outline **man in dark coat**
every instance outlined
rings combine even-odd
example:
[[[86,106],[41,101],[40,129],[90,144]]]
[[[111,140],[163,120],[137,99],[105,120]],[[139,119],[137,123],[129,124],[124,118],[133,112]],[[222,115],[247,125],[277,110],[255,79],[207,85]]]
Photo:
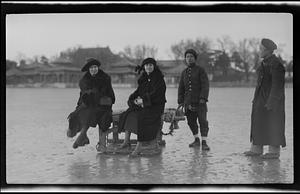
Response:
[[[274,158],[279,158],[280,154],[280,146],[284,147],[286,146],[285,133],[285,96],[284,92],[285,74],[285,68],[277,57],[272,53],[277,47],[273,41],[269,39],[262,39],[260,47],[260,55],[263,60],[257,70],[258,74],[257,84],[252,103],[251,125],[250,142],[252,142],[250,151],[245,152],[245,155],[250,156],[257,156],[263,154],[263,146],[268,144],[268,152],[261,156],[263,159]]]
[[[207,74],[203,68],[196,64],[197,54],[194,49],[188,49],[185,53],[185,61],[188,67],[182,72],[179,84],[178,93],[178,104],[185,107],[185,114],[187,118],[188,124],[194,136],[194,142],[188,145],[191,147],[200,146],[200,140],[198,135],[198,131],[197,118],[200,125],[200,130],[202,142],[202,150],[208,150],[210,149],[207,143],[207,137],[209,128],[207,118],[207,105],[209,90],[209,82]]]
[[[70,137],[74,137],[80,128],[80,134],[74,143],[72,148],[76,148],[79,146],[83,146],[89,143],[89,140],[86,133],[89,127],[95,127],[98,123],[99,129],[99,142],[97,146],[97,151],[105,151],[105,134],[102,132],[105,131],[109,128],[112,121],[112,105],[115,101],[115,97],[114,92],[112,88],[110,76],[104,72],[99,68],[101,64],[98,60],[92,58],[88,59],[81,71],[86,72],[82,78],[79,83],[80,91],[80,96],[77,105],[76,110],[70,114],[69,119],[70,126],[75,126],[77,129],[70,128],[67,135]]]

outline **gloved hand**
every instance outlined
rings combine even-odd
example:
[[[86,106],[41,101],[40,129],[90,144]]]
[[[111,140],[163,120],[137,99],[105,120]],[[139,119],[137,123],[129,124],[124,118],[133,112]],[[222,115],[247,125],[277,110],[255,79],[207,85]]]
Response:
[[[139,97],[135,99],[134,102],[136,105],[143,107],[143,99]]]
[[[184,116],[185,114],[185,107],[183,103],[181,104],[179,104],[177,110],[176,108],[176,112],[175,115],[178,116]]]
[[[199,103],[206,103],[206,100],[202,98],[199,100]]]

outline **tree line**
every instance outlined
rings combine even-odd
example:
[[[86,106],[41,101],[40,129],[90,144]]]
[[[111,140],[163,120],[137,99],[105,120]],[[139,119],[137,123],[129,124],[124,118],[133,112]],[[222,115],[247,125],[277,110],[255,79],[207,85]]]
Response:
[[[171,58],[177,63],[181,62],[184,57],[184,53],[187,49],[192,48],[198,53],[197,64],[205,68],[208,73],[215,75],[214,77],[222,81],[230,81],[230,78],[228,74],[229,69],[235,69],[241,72],[242,74],[240,79],[244,79],[247,83],[249,81],[249,77],[252,72],[255,72],[261,61],[259,54],[260,39],[256,38],[245,38],[236,43],[228,36],[224,36],[217,39],[217,45],[218,49],[213,49],[213,41],[207,38],[201,38],[181,40],[178,42],[171,45]],[[131,59],[135,59],[138,63],[147,56],[156,58],[158,49],[155,46],[142,45],[132,46],[127,46],[121,54]],[[276,51],[279,58],[285,67],[290,76],[293,71],[293,60],[284,60],[281,56],[284,50],[279,46]],[[217,71],[222,73],[220,75],[216,76]]]
[[[234,69],[240,71],[240,78],[248,82],[250,74],[256,71],[256,69],[260,63],[259,50],[260,40],[256,38],[244,38],[236,43],[227,35],[217,39],[216,43],[207,38],[201,38],[181,40],[179,42],[175,43],[170,46],[171,53],[170,57],[175,63],[179,64],[184,59],[184,53],[188,48],[192,48],[198,52],[197,63],[204,68],[208,73],[213,74],[215,78],[219,78],[219,81],[230,81],[233,75],[229,76],[228,73],[230,69]],[[69,48],[61,52],[54,58],[67,58],[71,60],[74,66],[81,67],[87,57],[93,57],[99,59],[103,64],[103,68],[109,68],[109,64],[116,62],[122,58],[126,58],[136,64],[140,64],[143,59],[147,57],[152,57],[156,58],[159,49],[151,45],[140,44],[135,46],[126,46],[123,51],[122,51],[117,54],[112,53],[108,47],[100,47],[84,49],[80,46]],[[286,60],[282,59],[281,54],[283,53],[283,49],[279,45],[276,51],[277,55],[284,65],[289,75],[293,72],[293,60]],[[49,60],[46,56],[35,56],[33,61],[48,64]],[[19,62],[24,64],[24,59]],[[6,64],[10,66],[11,62]]]

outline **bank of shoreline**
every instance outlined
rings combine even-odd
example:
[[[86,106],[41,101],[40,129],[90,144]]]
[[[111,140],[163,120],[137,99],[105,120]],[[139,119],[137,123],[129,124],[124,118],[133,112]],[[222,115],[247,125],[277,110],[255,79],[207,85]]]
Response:
[[[35,84],[24,84],[6,85],[6,88],[78,88],[78,84],[55,83],[49,84],[41,84],[37,83]],[[210,88],[225,88],[229,87],[231,88],[235,87],[240,88],[254,88],[255,86],[255,84],[251,83],[247,83],[229,82],[209,82]],[[133,84],[113,84],[111,85],[115,88],[134,88],[137,87]],[[289,83],[285,83],[285,88],[293,88],[293,83],[291,82],[287,82]],[[167,88],[177,88],[178,86],[178,84],[167,84]]]

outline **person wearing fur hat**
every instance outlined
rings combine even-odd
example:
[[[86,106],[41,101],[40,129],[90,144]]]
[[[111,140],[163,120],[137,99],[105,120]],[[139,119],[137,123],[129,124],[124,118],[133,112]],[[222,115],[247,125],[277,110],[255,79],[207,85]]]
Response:
[[[208,132],[209,128],[207,118],[207,105],[209,90],[209,82],[207,74],[203,68],[196,64],[197,55],[196,51],[192,49],[187,49],[184,55],[187,68],[182,71],[181,75],[178,90],[178,102],[179,106],[184,106],[185,110],[185,114],[187,118],[188,125],[194,137],[194,141],[188,147],[200,147],[200,140],[198,135],[198,131],[197,118],[200,125],[200,129],[202,150],[208,150],[210,149],[207,144],[207,140]]]
[[[138,86],[136,90],[129,96],[128,103],[129,108],[125,112],[121,114],[118,127],[120,132],[125,132],[125,137],[124,141],[121,145],[120,148],[130,147],[130,132],[137,134],[137,144],[134,151],[129,155],[134,156],[141,154],[142,148],[142,142],[149,142],[154,145],[151,147],[156,148],[158,145],[156,139],[158,133],[161,128],[161,117],[164,111],[166,100],[165,94],[166,92],[166,86],[163,75],[156,63],[155,59],[151,58],[147,58],[143,60],[142,65],[137,68],[137,72],[142,72],[138,80]]]
[[[243,153],[247,156],[260,156],[264,159],[280,158],[280,146],[284,147],[286,146],[285,131],[285,96],[284,92],[285,76],[285,68],[273,52],[278,46],[271,40],[265,38],[261,40],[260,49],[260,56],[263,60],[257,70],[258,79],[252,102],[251,127],[250,135],[251,149]],[[268,152],[263,155],[263,146],[268,145]]]
[[[78,126],[74,124],[70,126],[77,126],[77,129],[69,129],[67,135],[73,138],[80,129],[80,134],[74,143],[73,148],[75,149],[80,146],[84,146],[85,144],[89,144],[89,140],[87,136],[87,131],[89,127],[96,127],[97,124],[99,128],[99,142],[97,146],[97,150],[101,152],[105,152],[106,148],[106,144],[104,132],[109,128],[112,121],[112,106],[115,102],[115,97],[111,82],[111,77],[99,68],[101,64],[99,61],[93,58],[91,58],[86,61],[86,63],[81,70],[82,72],[86,72],[83,76],[79,82],[80,94],[77,104],[76,110],[69,115],[69,122],[71,121],[76,122],[77,119]]]

